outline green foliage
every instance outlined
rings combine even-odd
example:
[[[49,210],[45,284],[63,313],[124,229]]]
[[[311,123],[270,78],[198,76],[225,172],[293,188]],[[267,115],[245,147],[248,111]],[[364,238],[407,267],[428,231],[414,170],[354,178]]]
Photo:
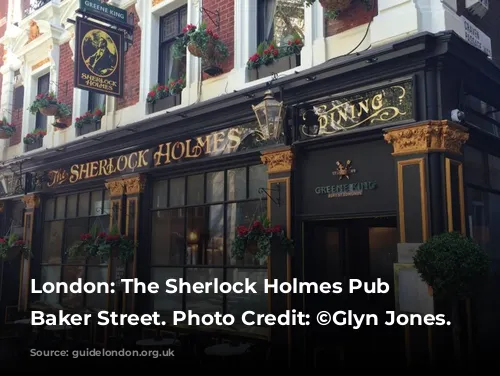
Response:
[[[5,117],[0,121],[0,130],[3,130],[7,136],[11,136],[15,133],[16,129],[16,127],[9,123]]]
[[[57,105],[58,103],[57,99],[55,95],[51,90],[49,93],[42,93],[37,95],[34,101],[30,106],[28,110],[32,114],[36,114],[41,108],[45,108],[51,105]]]
[[[120,233],[117,227],[114,225],[109,233],[99,232],[99,227],[96,223],[88,233],[80,234],[80,240],[74,243],[66,252],[69,257],[100,257],[102,261],[108,261],[110,257],[118,257],[122,262],[126,262],[133,257],[135,249],[135,243]]]
[[[414,263],[423,281],[432,287],[434,296],[444,299],[456,299],[470,297],[481,288],[488,274],[489,266],[489,259],[486,253],[482,250],[480,246],[471,239],[453,231],[452,233],[445,233],[432,237],[417,250],[414,259]]]
[[[59,102],[58,104],[57,102],[57,112],[55,116],[57,118],[63,118],[71,115],[72,114],[72,110],[71,109],[67,104]]]
[[[0,261],[4,260],[8,257],[9,253],[13,251],[23,255],[26,259],[31,256],[31,252],[29,248],[23,240],[18,237],[15,233],[11,233],[8,237],[0,237]]]
[[[279,225],[272,226],[269,220],[265,217],[261,217],[260,219],[253,222],[249,227],[241,225],[237,227],[237,233],[232,245],[232,257],[239,259],[243,259],[245,252],[251,247],[255,245],[257,249],[254,256],[257,260],[265,260],[271,253],[271,244],[274,240],[279,241],[281,249],[289,253],[293,253],[294,245],[293,241],[287,238],[284,232]]]

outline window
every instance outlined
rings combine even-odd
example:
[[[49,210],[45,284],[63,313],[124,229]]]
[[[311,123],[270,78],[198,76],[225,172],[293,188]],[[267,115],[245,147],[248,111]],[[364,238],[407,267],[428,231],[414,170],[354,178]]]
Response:
[[[8,228],[7,227],[7,232],[16,234],[19,238],[23,238],[24,222],[24,202],[20,201],[11,201],[10,213],[11,213],[9,220],[7,224]]]
[[[170,78],[178,78],[184,75],[186,71],[186,62],[185,58],[179,60],[173,58],[171,49],[177,37],[178,37],[182,34],[182,30],[187,23],[187,7],[182,7],[164,16],[160,20],[160,32],[159,63],[158,82],[162,84],[167,83]]]
[[[13,100],[13,110],[22,110],[24,106],[23,107],[24,101],[24,86],[19,86],[14,89]]]
[[[99,109],[105,113],[105,103],[106,97],[104,94],[88,91],[88,100],[87,111],[92,112],[92,114],[95,110]],[[81,136],[101,129],[101,121],[93,121],[89,123],[84,124],[80,127],[75,127],[76,133],[77,136]]]
[[[44,224],[41,269],[42,283],[63,281],[69,283],[81,278],[85,281],[92,282],[107,281],[108,265],[104,264],[97,258],[68,258],[65,251],[80,239],[80,234],[88,232],[95,225],[99,226],[101,231],[107,231],[109,224],[109,209],[110,203],[107,191],[94,191],[52,198],[46,201],[44,208]],[[64,294],[60,295],[53,293],[43,295],[40,300],[50,304],[60,304],[66,307],[78,309],[84,307],[106,309],[106,294]]]
[[[38,78],[37,89],[37,94],[44,93],[48,93],[50,88],[50,74],[48,73]],[[40,112],[36,112],[36,119],[35,128],[37,129],[41,129],[46,130],[47,128],[47,116],[42,115]]]
[[[246,277],[261,284],[267,276],[266,262],[257,262],[251,254],[247,254],[242,261],[231,257],[231,244],[235,236],[236,227],[240,225],[248,225],[259,216],[265,214],[267,200],[257,191],[267,185],[267,171],[265,165],[251,166],[158,181],[154,184],[152,207],[151,280],[163,285],[168,278],[182,278],[191,282],[205,282],[212,281],[216,278],[230,282],[243,281]],[[261,313],[267,312],[267,295],[255,294],[231,296],[232,295],[160,294],[152,295],[152,309],[167,314],[173,310],[192,310],[197,313],[225,312],[237,315],[247,310],[251,310]]]
[[[274,40],[278,46],[286,46],[288,42],[296,33],[303,37],[304,23],[304,0],[258,0],[257,11],[258,16],[257,27],[257,36],[258,44],[264,41],[270,41]]]
[[[105,107],[105,100],[106,96],[103,94],[89,91],[88,94],[88,106],[87,110],[91,112],[95,111],[97,109],[101,109],[104,113]]]

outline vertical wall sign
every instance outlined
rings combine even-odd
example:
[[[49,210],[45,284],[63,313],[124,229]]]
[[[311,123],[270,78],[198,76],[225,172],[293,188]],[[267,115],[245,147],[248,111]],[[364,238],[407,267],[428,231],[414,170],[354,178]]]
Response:
[[[82,89],[118,97],[123,96],[124,46],[124,32],[115,30],[99,24],[77,17],[76,22],[75,49],[75,87]]]

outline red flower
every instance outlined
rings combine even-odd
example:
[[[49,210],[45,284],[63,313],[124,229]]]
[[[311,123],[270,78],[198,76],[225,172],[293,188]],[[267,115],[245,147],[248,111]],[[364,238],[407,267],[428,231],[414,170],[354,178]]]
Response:
[[[25,244],[26,243],[22,240],[19,240],[15,241],[14,245],[19,246],[24,246]]]
[[[0,243],[2,244],[6,243],[6,242],[5,238],[1,237],[0,238]]]
[[[103,113],[100,109],[96,109],[94,113],[94,116],[100,117],[104,114]]]
[[[247,227],[242,225],[241,225],[237,227],[237,232],[238,236],[243,236],[247,235],[249,231]]]
[[[100,238],[104,238],[108,235],[104,232],[100,232],[102,233],[99,233],[97,237]]]
[[[262,227],[262,223],[259,221],[254,221],[254,223],[252,225],[252,229],[261,229]]]
[[[86,241],[92,238],[92,235],[89,233],[84,233],[86,234],[81,234],[80,237],[81,241]]]
[[[282,230],[280,225],[276,225],[270,228],[270,229],[272,233],[280,233]]]

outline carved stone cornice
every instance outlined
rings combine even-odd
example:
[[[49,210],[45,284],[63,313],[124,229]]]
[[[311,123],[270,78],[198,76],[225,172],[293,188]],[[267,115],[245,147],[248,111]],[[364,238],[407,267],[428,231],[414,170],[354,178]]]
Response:
[[[268,166],[268,174],[281,173],[286,172],[290,172],[293,167],[294,156],[293,152],[290,147],[286,147],[262,152],[261,161]]]
[[[145,187],[145,178],[143,175],[139,175],[137,176],[136,176],[124,179],[123,181],[125,189],[125,194],[129,195],[132,194],[139,194],[143,192]]]
[[[124,192],[124,181],[120,179],[118,180],[111,180],[105,183],[105,187],[109,190],[110,194],[111,197],[116,198],[123,196]]]
[[[454,154],[461,154],[462,147],[469,138],[466,128],[458,124],[445,120],[440,121],[431,121],[424,123],[416,124],[405,127],[388,130],[384,136],[384,138],[388,143],[393,145],[394,152],[392,154],[395,156],[413,154],[419,154],[433,152],[446,152]]]
[[[32,195],[27,195],[22,198],[23,203],[24,202],[26,209],[33,209],[38,208],[40,203],[40,197],[34,194],[30,194]]]

